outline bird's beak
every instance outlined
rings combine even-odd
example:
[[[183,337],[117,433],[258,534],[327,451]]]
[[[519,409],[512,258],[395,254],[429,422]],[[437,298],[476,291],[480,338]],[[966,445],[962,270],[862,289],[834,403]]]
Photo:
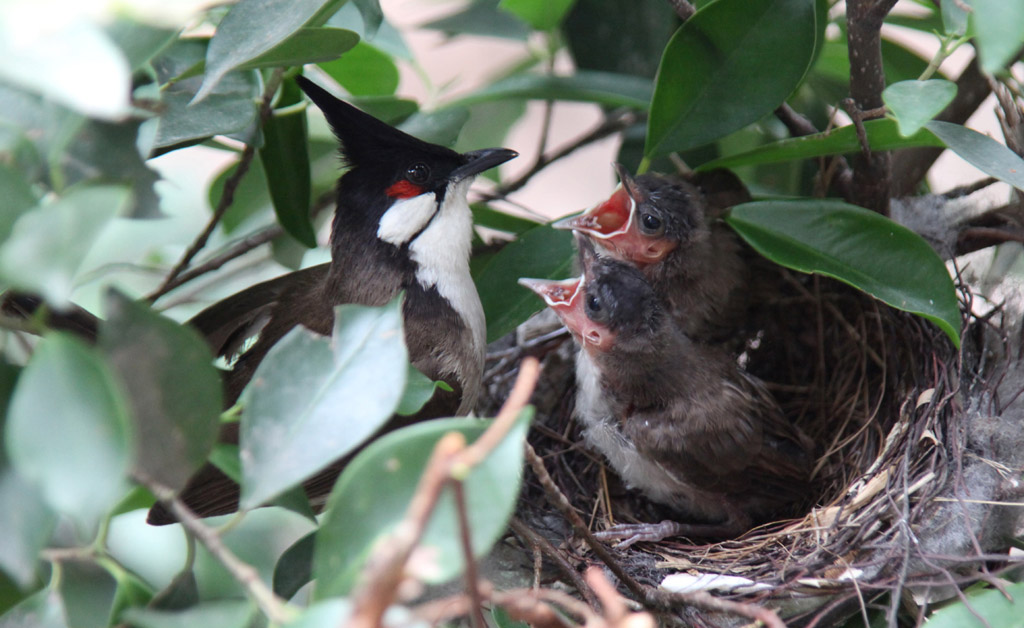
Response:
[[[632,225],[636,211],[636,205],[621,184],[607,200],[594,206],[580,214],[568,217],[552,223],[552,227],[559,229],[571,229],[584,232],[588,235],[599,240],[606,240],[621,236],[628,232]]]
[[[537,293],[559,317],[571,333],[585,348],[606,351],[614,337],[605,326],[595,324],[587,317],[583,306],[584,300],[584,277],[575,278],[558,281],[524,278],[519,278],[519,283]]]
[[[450,176],[450,180],[457,181],[475,176],[491,168],[506,162],[518,156],[516,151],[504,148],[490,148],[467,152],[462,155],[468,162],[454,169]]]

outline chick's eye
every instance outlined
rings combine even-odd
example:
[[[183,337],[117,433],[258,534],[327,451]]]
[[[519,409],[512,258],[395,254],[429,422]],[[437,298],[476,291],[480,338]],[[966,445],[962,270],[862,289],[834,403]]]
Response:
[[[411,183],[422,184],[426,182],[430,175],[430,168],[425,164],[420,162],[409,167],[406,172],[406,177]]]
[[[652,214],[644,213],[641,217],[641,223],[645,231],[649,233],[657,233],[662,230],[663,224],[660,218]]]
[[[589,312],[594,314],[602,312],[602,308],[600,300],[596,295],[589,295],[587,298],[586,305]]]

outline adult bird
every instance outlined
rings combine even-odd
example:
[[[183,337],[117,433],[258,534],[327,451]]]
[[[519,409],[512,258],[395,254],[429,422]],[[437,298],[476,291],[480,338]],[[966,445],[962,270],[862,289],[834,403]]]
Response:
[[[230,356],[244,348],[225,377],[227,405],[234,403],[271,347],[298,324],[323,335],[332,333],[335,305],[349,303],[382,306],[404,290],[403,312],[405,335],[411,363],[431,379],[445,381],[453,390],[439,391],[417,418],[469,413],[480,393],[485,345],[485,323],[482,307],[469,270],[473,220],[466,196],[473,177],[518,155],[502,147],[462,153],[419,140],[368,115],[300,76],[299,86],[322,111],[340,143],[340,153],[348,169],[339,180],[331,238],[331,262],[294,272],[256,285],[207,308],[189,322],[204,335],[216,355]],[[237,508],[238,486],[209,464],[194,477],[180,497],[191,509],[204,516],[227,513]],[[340,461],[306,483],[306,491],[312,500],[327,495],[344,461]],[[158,503],[150,512],[150,523],[172,523],[173,517]],[[221,437],[237,441],[237,425]]]
[[[601,533],[600,539],[625,539],[623,545],[677,535],[706,538],[731,538],[770,518],[785,514],[808,497],[813,451],[812,442],[788,420],[762,383],[738,368],[725,349],[693,342],[680,330],[653,287],[636,267],[582,250],[584,273],[580,278],[561,281],[524,279],[522,283],[539,294],[564,322],[580,347],[577,362],[577,414],[587,444],[601,452],[627,485],[678,512],[683,521],[617,526]]]
[[[635,265],[666,299],[671,313],[686,334],[698,341],[716,343],[729,338],[742,321],[748,302],[748,267],[735,234],[717,216],[728,207],[750,199],[740,180],[726,170],[694,175],[688,180],[656,174],[644,174],[635,178],[621,165],[615,164],[621,183],[608,199],[575,216],[568,217],[553,224],[556,228],[577,230],[592,238],[601,253]]]

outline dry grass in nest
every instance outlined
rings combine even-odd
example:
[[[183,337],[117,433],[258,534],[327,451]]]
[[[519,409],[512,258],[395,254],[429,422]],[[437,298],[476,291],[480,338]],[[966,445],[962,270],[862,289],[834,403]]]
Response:
[[[817,625],[863,610],[879,594],[933,581],[962,582],[963,565],[972,573],[985,570],[985,545],[971,529],[975,551],[969,556],[944,556],[930,573],[919,534],[935,527],[929,520],[962,478],[967,443],[960,377],[975,381],[976,359],[965,367],[946,335],[924,320],[892,309],[838,282],[779,270],[772,299],[755,312],[743,364],[768,384],[787,414],[819,445],[815,492],[794,519],[766,524],[733,541],[673,538],[612,551],[622,571],[638,585],[658,585],[670,572],[740,576],[771,587],[756,593],[726,593],[732,599],[768,604],[793,623]],[[584,449],[578,428],[571,419],[574,384],[570,340],[558,346],[533,346],[532,352],[546,352],[541,386],[534,400],[539,412],[530,440],[557,486],[591,529],[600,530],[620,522],[657,522],[673,514],[624,488],[598,455]],[[517,517],[561,549],[565,564],[577,569],[598,559],[555,511],[535,477],[529,473]],[[516,351],[507,349],[489,371],[495,398],[501,399],[501,382],[513,375]],[[709,625],[745,623],[747,619],[689,609],[684,621]],[[888,602],[895,618],[901,595]]]

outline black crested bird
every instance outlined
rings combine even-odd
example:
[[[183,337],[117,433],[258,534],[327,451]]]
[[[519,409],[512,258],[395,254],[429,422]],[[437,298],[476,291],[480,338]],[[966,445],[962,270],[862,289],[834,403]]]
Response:
[[[403,313],[406,339],[411,363],[431,379],[446,381],[453,391],[439,391],[415,419],[471,412],[480,391],[485,347],[485,323],[482,307],[469,271],[472,219],[466,196],[474,176],[518,155],[503,147],[461,153],[411,137],[340,100],[300,75],[298,84],[322,111],[341,144],[341,153],[348,168],[337,184],[337,207],[332,227],[330,263],[304,269],[256,285],[207,308],[189,322],[204,335],[217,356],[231,356],[253,336],[257,338],[235,361],[233,369],[225,374],[227,405],[234,403],[271,347],[298,324],[325,336],[333,332],[334,306],[346,303],[381,306],[404,290]],[[192,479],[180,498],[202,516],[229,513],[237,508],[238,486],[209,464]],[[311,499],[326,495],[345,461],[339,461],[307,482],[304,487]],[[176,521],[159,503],[150,512],[149,523],[162,524]],[[222,440],[237,442],[237,423],[222,432]],[[396,418],[385,430],[410,421]]]
[[[735,176],[723,170],[692,176],[691,181],[657,174],[645,174],[634,178],[618,163],[616,167],[621,183],[609,198],[580,214],[557,221],[553,226],[583,232],[602,248],[598,252],[636,265],[668,303],[672,315],[685,333],[696,341],[717,343],[730,337],[742,321],[748,302],[748,270],[736,235],[714,215],[732,205],[750,200],[746,190]]]
[[[675,509],[686,521],[617,526],[600,534],[605,540],[624,539],[624,545],[676,535],[721,538],[735,537],[771,517],[783,515],[808,497],[813,451],[811,440],[788,421],[762,383],[739,369],[724,349],[692,342],[669,316],[660,297],[637,268],[610,258],[598,258],[583,241],[583,277],[562,281],[520,280],[560,316],[581,348],[577,358],[577,412],[586,442],[602,453],[627,485],[645,493],[650,499]]]

